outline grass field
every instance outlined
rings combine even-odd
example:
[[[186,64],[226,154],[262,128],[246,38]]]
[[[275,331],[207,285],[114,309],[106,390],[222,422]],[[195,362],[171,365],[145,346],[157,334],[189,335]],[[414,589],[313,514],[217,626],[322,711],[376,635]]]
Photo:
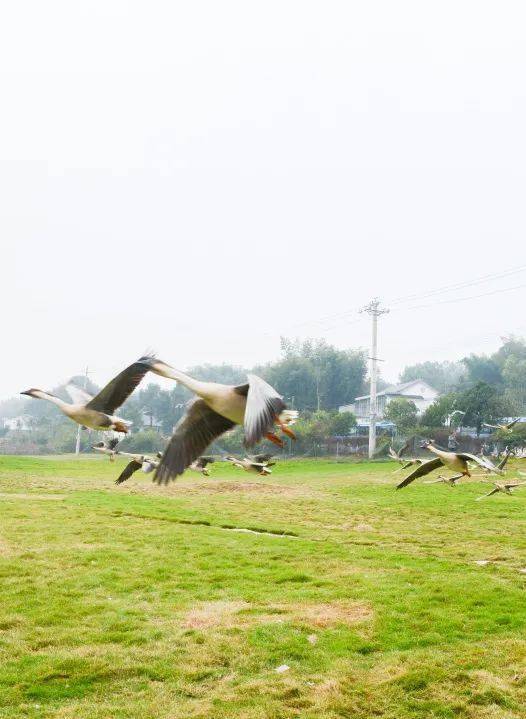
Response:
[[[278,465],[268,480],[215,464],[210,480],[194,474],[167,488],[158,488],[141,472],[120,488],[112,483],[118,471],[104,458],[0,458],[0,717],[183,719],[291,719],[443,717],[499,718],[526,717],[526,572],[526,492],[474,502],[486,487],[478,482],[455,488],[415,483],[400,493],[393,490],[392,464],[356,464],[298,461]]]

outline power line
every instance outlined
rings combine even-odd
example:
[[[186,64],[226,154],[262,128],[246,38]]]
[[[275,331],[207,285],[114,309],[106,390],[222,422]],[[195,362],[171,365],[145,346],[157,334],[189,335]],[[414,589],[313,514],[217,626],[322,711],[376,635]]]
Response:
[[[477,299],[502,293],[516,290],[526,288],[526,284],[514,286],[513,287],[501,288],[488,292],[466,297],[456,298],[449,300],[441,300],[427,304],[404,308],[395,308],[393,311],[397,312],[402,311],[402,312],[420,309],[425,309],[445,304],[455,304],[455,303]]]
[[[440,287],[419,293],[415,293],[390,300],[388,304],[393,305],[399,304],[413,300],[423,299],[444,293],[453,291],[504,278],[526,271],[526,264],[521,266],[495,273],[490,273],[480,277]],[[307,320],[288,326],[287,330],[309,325],[317,325],[322,324],[330,320],[345,320],[345,318],[360,311],[360,307],[354,307],[349,309],[336,313],[323,316],[319,318]],[[343,321],[331,326],[317,328],[321,331],[329,331],[338,327],[349,324],[353,324],[360,319],[354,320],[350,323]],[[460,301],[465,300],[462,297]]]
[[[453,291],[457,289],[461,289],[497,279],[498,279],[522,272],[526,270],[526,265],[525,265],[498,273],[491,273],[475,279],[449,285],[438,288],[421,293],[417,293],[397,298],[390,301],[391,305],[403,302],[427,297],[449,291]]]

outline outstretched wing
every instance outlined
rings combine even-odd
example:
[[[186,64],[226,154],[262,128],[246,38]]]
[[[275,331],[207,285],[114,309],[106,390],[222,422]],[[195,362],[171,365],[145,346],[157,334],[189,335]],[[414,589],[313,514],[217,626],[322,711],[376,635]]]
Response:
[[[398,456],[401,457],[402,457],[409,447],[410,443],[410,441],[406,441],[406,442],[398,452]]]
[[[73,384],[74,383],[69,383],[65,388],[70,397],[74,404],[86,405],[92,400],[92,396],[89,393]]]
[[[426,475],[442,466],[443,464],[442,460],[438,457],[427,461],[418,466],[414,471],[398,484],[396,488],[400,489],[406,486],[418,478]]]
[[[506,465],[511,454],[511,451],[507,450],[497,465],[498,469],[499,469],[503,470]]]
[[[250,459],[258,463],[268,463],[273,457],[273,455],[269,453],[263,453],[265,454],[250,455]]]
[[[132,476],[137,470],[141,469],[142,464],[133,459],[125,468],[121,474],[117,479],[115,483],[120,484],[124,482]]]
[[[213,411],[201,398],[191,404],[187,412],[177,424],[174,434],[165,450],[154,478],[157,483],[166,483],[180,475],[190,466],[215,439],[235,426],[234,422]]]
[[[468,453],[457,453],[457,457],[458,456],[467,461],[473,462],[477,464],[481,467],[490,471],[494,472],[498,474],[503,474],[503,471],[497,467],[488,459],[486,457],[482,458],[472,454]]]
[[[488,493],[477,498],[476,501],[479,501],[483,499],[499,492],[500,490],[497,488],[495,488]]]
[[[262,439],[265,434],[273,430],[276,419],[286,407],[282,398],[275,389],[257,375],[249,375],[247,401],[244,420],[245,446],[249,447],[254,445]]]
[[[506,429],[510,429],[516,424],[519,422],[520,418],[518,418],[514,420],[513,421],[506,424]]]
[[[139,360],[128,367],[107,384],[86,406],[91,409],[112,415],[116,409],[121,406],[138,385],[149,370],[148,366],[144,362],[149,358],[140,358]]]

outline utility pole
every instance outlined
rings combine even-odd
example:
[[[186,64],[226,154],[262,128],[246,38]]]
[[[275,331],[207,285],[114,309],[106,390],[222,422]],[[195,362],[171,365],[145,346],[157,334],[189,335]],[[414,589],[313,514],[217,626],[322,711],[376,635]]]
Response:
[[[377,408],[377,364],[378,360],[377,353],[377,333],[378,317],[389,312],[389,310],[381,308],[379,300],[376,298],[360,311],[369,313],[372,318],[372,331],[371,354],[369,358],[371,362],[370,371],[370,411],[369,442],[368,453],[370,460],[374,456],[376,445],[376,430]]]
[[[79,456],[80,450],[81,428],[80,424],[79,426],[78,424],[76,442],[75,454]],[[89,371],[90,370],[87,366],[85,370],[84,381],[84,390],[88,389],[87,388],[87,383]]]

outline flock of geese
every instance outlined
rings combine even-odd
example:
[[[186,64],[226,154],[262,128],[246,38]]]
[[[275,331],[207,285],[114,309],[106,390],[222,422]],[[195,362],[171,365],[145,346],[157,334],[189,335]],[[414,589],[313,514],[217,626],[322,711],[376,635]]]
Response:
[[[140,468],[147,473],[154,471],[154,481],[165,484],[179,476],[187,469],[206,473],[212,458],[203,456],[203,452],[212,442],[237,425],[243,425],[245,447],[250,448],[266,437],[281,448],[285,444],[277,431],[295,440],[294,432],[289,427],[298,419],[298,411],[288,409],[280,394],[259,376],[250,373],[245,384],[235,386],[197,380],[165,363],[153,355],[145,355],[126,368],[106,385],[95,397],[71,383],[65,387],[73,402],[66,402],[49,392],[34,388],[25,391],[20,394],[52,402],[69,418],[83,427],[101,431],[111,431],[127,434],[132,423],[113,414],[134,391],[148,372],[175,380],[198,396],[187,405],[186,412],[178,423],[164,452],[153,457],[116,451],[117,441],[97,444],[95,449],[109,455],[112,461],[117,454],[130,457],[129,463],[116,482],[122,483]],[[226,458],[229,462],[247,471],[265,475],[270,474],[270,456],[259,455],[242,459]]]
[[[237,425],[243,425],[245,447],[250,448],[265,438],[282,448],[284,443],[277,431],[295,440],[294,432],[289,427],[298,419],[298,411],[288,409],[280,394],[258,375],[248,374],[246,384],[230,385],[198,380],[160,360],[155,355],[145,355],[126,368],[112,380],[94,397],[71,383],[65,387],[73,402],[66,402],[49,392],[34,388],[27,390],[21,394],[53,403],[69,418],[84,428],[127,434],[132,423],[114,414],[138,386],[148,372],[174,380],[189,389],[197,397],[188,404],[186,412],[176,426],[165,451],[154,456],[122,452],[117,449],[118,439],[98,443],[92,448],[109,456],[111,462],[117,455],[130,458],[129,462],[117,480],[118,485],[124,482],[140,469],[146,473],[154,472],[154,481],[165,484],[181,475],[187,469],[209,476],[208,466],[215,460],[202,454],[212,442]],[[414,467],[408,476],[398,483],[397,489],[402,489],[417,479],[443,467],[454,472],[452,477],[441,476],[429,483],[444,483],[455,487],[463,477],[471,477],[469,466],[474,463],[481,469],[485,478],[495,475],[504,475],[509,451],[496,466],[486,457],[463,452],[446,451],[427,439],[421,446],[435,455],[432,459],[404,458],[407,444],[397,452],[391,447],[389,451],[390,457],[402,465],[398,471]],[[240,459],[230,456],[223,458],[238,468],[264,476],[271,474],[272,455],[250,455]],[[493,489],[478,499],[501,492],[508,494],[526,481],[492,481]],[[507,432],[520,420],[516,419],[509,423],[485,426]]]
[[[397,452],[390,446],[389,451],[390,457],[402,465],[396,472],[407,468],[416,465],[415,469],[397,485],[397,489],[402,489],[418,478],[425,476],[435,470],[443,467],[456,473],[449,477],[440,474],[436,479],[425,482],[428,484],[443,483],[455,487],[463,477],[483,477],[483,481],[491,483],[493,487],[491,491],[477,498],[477,501],[501,492],[508,494],[512,494],[515,488],[525,484],[526,482],[518,480],[506,481],[493,481],[487,478],[493,475],[503,476],[506,472],[506,466],[511,453],[507,447],[503,456],[496,465],[489,458],[468,453],[447,451],[436,446],[433,442],[426,440],[420,445],[435,455],[432,459],[426,460],[415,458],[404,459],[403,454],[409,448],[407,443]],[[482,470],[482,474],[473,475],[470,470],[469,463],[475,464]],[[499,429],[509,430],[519,420],[515,420],[507,425],[498,425]],[[524,473],[518,472],[523,477]]]

